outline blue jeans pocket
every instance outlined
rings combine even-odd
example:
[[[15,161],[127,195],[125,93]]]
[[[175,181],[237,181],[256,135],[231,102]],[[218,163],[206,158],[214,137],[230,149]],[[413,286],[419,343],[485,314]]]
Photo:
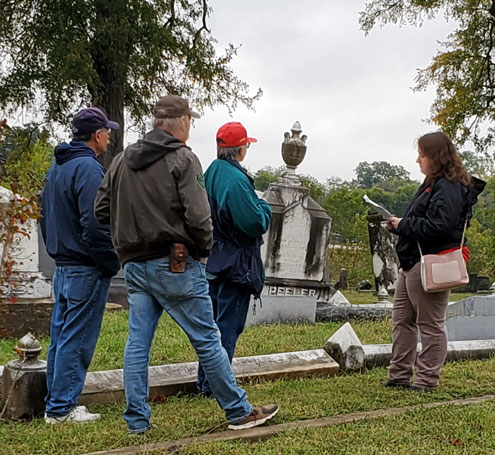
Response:
[[[67,286],[65,295],[68,296],[68,300],[73,303],[79,304],[88,300],[94,290],[97,277],[97,274],[93,272],[74,272],[66,275],[66,286]]]
[[[186,269],[183,273],[173,273],[170,271],[168,261],[165,261],[164,263],[156,267],[156,275],[163,288],[163,295],[167,298],[174,300],[183,300],[195,296],[194,278],[195,270],[195,264],[188,261]]]

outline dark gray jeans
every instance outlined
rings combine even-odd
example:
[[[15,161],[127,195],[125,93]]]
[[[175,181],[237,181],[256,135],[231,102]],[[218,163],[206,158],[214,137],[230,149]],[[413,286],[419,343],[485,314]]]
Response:
[[[410,383],[414,370],[414,366],[416,362],[417,370],[413,385],[423,388],[438,386],[440,373],[447,354],[447,337],[445,327],[446,312],[450,291],[444,291],[436,293],[427,293],[423,291],[420,275],[420,262],[407,271],[400,271],[395,293],[392,316],[393,324],[393,336],[392,359],[390,363],[389,380],[398,383]],[[422,350],[417,355],[418,332],[421,336]]]

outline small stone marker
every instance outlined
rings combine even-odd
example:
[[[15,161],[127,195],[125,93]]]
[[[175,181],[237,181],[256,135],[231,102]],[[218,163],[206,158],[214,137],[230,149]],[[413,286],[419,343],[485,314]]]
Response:
[[[19,355],[19,359],[10,361],[3,370],[2,384],[3,390],[2,397],[1,410],[5,409],[4,418],[15,419],[21,419],[34,417],[44,412],[45,406],[44,398],[47,392],[46,383],[46,362],[38,359],[38,357],[42,349],[38,340],[29,332],[17,344],[15,350]]]
[[[347,282],[348,276],[347,271],[345,268],[341,268],[339,280],[339,289],[342,290],[347,290],[348,286],[348,280]]]
[[[330,339],[325,343],[324,348],[327,353],[338,362],[341,368],[345,371],[355,371],[364,368],[371,368],[388,366],[392,357],[392,344],[370,344],[362,345],[359,339],[349,323],[346,323],[334,333]],[[481,340],[476,340],[449,341],[447,347],[447,361],[466,359],[483,359],[492,357],[495,353],[495,339],[491,339]],[[417,352],[420,352],[422,348],[421,343],[417,343]]]
[[[344,371],[355,371],[361,369],[364,365],[365,356],[363,346],[350,323],[347,322],[334,333],[327,341],[324,346],[325,351],[333,358],[334,358]]]
[[[339,291],[336,291],[334,295],[329,299],[328,304],[340,307],[350,307],[351,305],[347,298]]]

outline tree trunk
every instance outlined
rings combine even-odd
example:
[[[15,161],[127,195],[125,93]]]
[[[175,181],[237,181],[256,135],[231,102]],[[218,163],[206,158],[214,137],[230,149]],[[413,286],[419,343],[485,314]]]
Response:
[[[120,129],[111,131],[109,146],[106,152],[98,157],[104,167],[108,168],[113,158],[123,150],[123,144],[125,123],[124,110],[124,87],[127,77],[127,36],[125,32],[128,28],[122,24],[126,21],[127,7],[127,0],[115,0],[111,2],[98,0],[95,2],[96,14],[95,34],[92,44],[92,51],[94,66],[99,77],[96,90],[92,91],[93,104],[103,110],[109,119],[116,122],[120,125]]]
[[[108,79],[104,84],[101,100],[98,106],[105,112],[110,120],[117,122],[120,126],[120,130],[112,130],[108,147],[107,152],[99,156],[99,160],[104,167],[108,169],[114,157],[123,150],[124,129],[125,125],[124,112],[124,94],[122,88]]]

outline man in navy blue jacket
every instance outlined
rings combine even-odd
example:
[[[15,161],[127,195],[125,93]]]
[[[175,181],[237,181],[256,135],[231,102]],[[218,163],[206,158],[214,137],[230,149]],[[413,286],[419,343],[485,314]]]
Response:
[[[96,157],[106,151],[111,129],[118,129],[120,125],[109,120],[102,111],[96,108],[86,108],[75,114],[72,123],[73,140],[68,144],[63,142],[55,148],[55,162],[48,171],[42,197],[42,211],[41,228],[47,251],[56,263],[56,271],[53,280],[55,302],[53,309],[50,330],[50,344],[47,360],[47,388],[45,421],[50,424],[65,422],[87,422],[100,419],[100,414],[90,414],[86,407],[77,405],[98,338],[111,279],[119,270],[120,264],[112,244],[109,228],[99,223],[94,216],[94,200],[105,171]]]

